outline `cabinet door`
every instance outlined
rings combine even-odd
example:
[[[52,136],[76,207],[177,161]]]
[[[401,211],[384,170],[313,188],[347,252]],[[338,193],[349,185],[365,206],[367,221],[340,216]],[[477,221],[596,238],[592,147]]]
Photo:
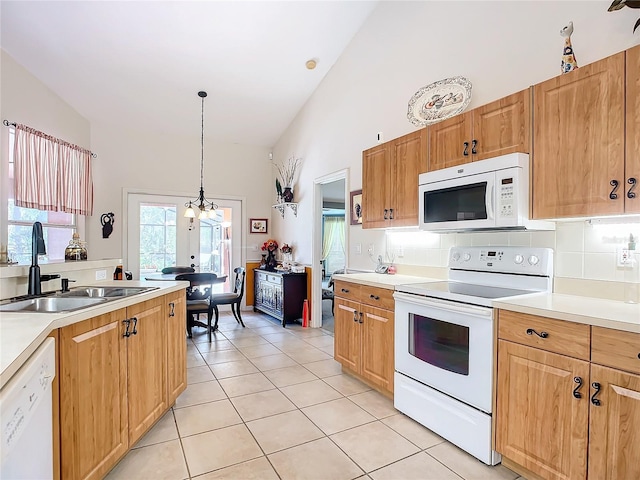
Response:
[[[362,206],[363,228],[378,228],[387,226],[390,206],[390,190],[391,186],[390,177],[390,153],[389,142],[363,152],[362,175]]]
[[[496,450],[509,459],[548,480],[586,479],[589,400],[589,363],[584,361],[500,340],[498,344],[498,367],[496,421]],[[578,385],[574,378],[581,379],[580,398],[574,398],[573,391]]]
[[[126,338],[127,350],[128,393],[129,401],[128,405],[129,421],[129,443],[133,445],[167,409],[167,375],[165,366],[166,350],[166,324],[163,311],[163,296],[137,304],[127,308],[127,318],[131,320],[129,331],[131,335]]]
[[[623,52],[534,86],[533,218],[550,218],[622,213],[624,208],[624,128],[625,122],[624,111],[625,53]],[[610,194],[615,187],[610,182],[619,184],[614,198],[610,198]]]
[[[361,309],[360,326],[362,341],[361,375],[388,391],[393,392],[394,360],[394,312],[373,307],[362,305]]]
[[[334,358],[343,365],[357,373],[360,373],[361,341],[360,330],[358,320],[358,315],[360,311],[360,304],[355,302],[336,297],[334,303]]]
[[[625,186],[625,213],[640,213],[640,168],[640,45],[626,51],[626,143]],[[636,194],[630,198],[628,192],[632,186],[629,182],[631,178],[635,183],[635,187],[633,191]]]
[[[173,405],[179,394],[185,390],[187,385],[186,370],[186,297],[184,289],[183,291],[170,294],[165,296],[165,316],[167,319],[167,345],[166,349],[167,355],[167,387],[168,397],[167,401],[168,405]]]
[[[59,357],[60,361],[60,421],[61,443],[61,477],[65,479],[102,479],[128,448],[127,373],[126,342],[123,336],[124,330],[122,322],[126,317],[126,311],[122,309],[81,322],[60,329]]]
[[[473,139],[476,143],[474,161],[481,160],[516,152],[529,153],[530,149],[530,90],[524,90],[473,110]]]
[[[429,165],[428,170],[431,171],[463,164],[472,161],[471,145],[472,131],[472,120],[471,113],[468,112],[429,126],[428,130],[429,146],[428,152],[429,160]],[[465,149],[465,142],[467,145]]]
[[[589,460],[589,478],[603,480],[634,479],[640,478],[640,376],[597,365],[591,365],[591,381],[599,383],[600,390],[596,397],[600,405],[592,404],[590,409]]]
[[[427,129],[425,128],[391,141],[391,170],[390,174],[391,184],[391,196],[389,216],[391,220],[390,226],[398,227],[403,226],[417,226],[419,209],[418,200],[418,177],[420,173],[426,172],[428,168],[427,157]]]

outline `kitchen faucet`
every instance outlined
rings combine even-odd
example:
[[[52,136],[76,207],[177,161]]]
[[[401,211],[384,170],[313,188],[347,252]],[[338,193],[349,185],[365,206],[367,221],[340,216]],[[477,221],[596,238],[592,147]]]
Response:
[[[32,229],[32,263],[29,270],[28,295],[33,296],[41,295],[41,282],[61,277],[59,275],[40,275],[40,268],[38,264],[38,255],[46,255],[46,248],[43,235],[42,224],[39,222],[34,222]]]

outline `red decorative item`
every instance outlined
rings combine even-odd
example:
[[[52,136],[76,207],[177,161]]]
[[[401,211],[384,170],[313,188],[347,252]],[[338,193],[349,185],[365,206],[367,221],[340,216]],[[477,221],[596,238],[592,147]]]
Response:
[[[302,327],[306,328],[307,326],[308,328],[309,318],[309,314],[308,301],[306,298],[303,302],[302,323]]]

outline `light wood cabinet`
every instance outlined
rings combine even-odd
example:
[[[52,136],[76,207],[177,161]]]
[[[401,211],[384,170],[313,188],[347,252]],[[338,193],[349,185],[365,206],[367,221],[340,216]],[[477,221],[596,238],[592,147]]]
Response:
[[[592,403],[590,413],[589,453],[589,478],[601,480],[640,479],[640,376],[592,364],[591,371],[592,382],[598,385],[598,392],[595,397],[597,405]],[[596,393],[592,385],[592,395]]]
[[[363,215],[363,228],[375,228],[413,226],[418,226],[418,175],[427,171],[427,128],[417,131],[377,146],[363,152],[363,185],[362,189]]]
[[[640,478],[640,377],[640,334],[613,330],[501,310],[499,314],[496,404],[496,450],[502,454],[505,464],[524,468],[521,473],[546,479],[579,479],[606,480]],[[519,335],[522,328],[527,325],[547,334],[542,336]],[[557,353],[560,343],[565,343],[564,354]],[[571,335],[578,339],[577,346],[571,345]],[[591,355],[584,357],[585,345]],[[589,337],[585,328],[591,330]]]
[[[429,131],[429,171],[445,168],[516,152],[530,153],[530,90],[524,90],[430,126]]]
[[[626,147],[625,170],[625,213],[640,213],[640,170],[640,45],[626,51]]]
[[[123,320],[127,318],[125,308],[81,322],[60,329],[60,419],[61,441],[61,477],[65,479],[101,479],[128,449],[129,445],[127,377],[127,356],[126,345],[123,341],[124,327]]]
[[[505,341],[499,339],[498,354],[497,415],[496,450],[511,460],[546,479],[572,479],[585,478],[587,462],[588,416],[589,408],[588,398],[589,366],[588,362]],[[581,398],[574,398],[573,390],[581,385]],[[578,377],[580,384],[573,381]]]
[[[102,479],[116,463],[169,408],[179,393],[186,387],[185,292],[182,291],[142,302],[59,329],[60,462],[62,479]],[[174,303],[174,316],[170,315],[169,303]]]
[[[166,346],[167,342],[166,323],[164,316],[164,297],[149,300],[127,308],[127,317],[131,322],[129,332],[131,336],[125,337],[127,350],[127,378],[128,390],[129,442],[132,446],[155,422],[168,408],[167,397]]]
[[[347,369],[378,389],[388,393],[393,393],[394,353],[394,316],[392,290],[378,288],[341,281],[335,283],[334,358]]]
[[[173,405],[180,394],[186,389],[187,383],[186,344],[185,337],[186,333],[185,329],[186,321],[186,298],[184,292],[178,292],[165,296],[165,315],[167,319],[167,346],[166,344],[167,358],[166,362],[167,368],[167,387],[168,397],[167,401],[168,405]]]
[[[619,214],[624,212],[625,98],[625,53],[622,52],[534,86],[533,183],[533,217],[537,219],[594,215]]]

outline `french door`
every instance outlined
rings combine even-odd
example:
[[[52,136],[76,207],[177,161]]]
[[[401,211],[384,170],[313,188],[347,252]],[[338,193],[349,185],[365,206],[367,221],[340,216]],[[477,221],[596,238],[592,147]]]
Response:
[[[127,269],[131,271],[134,279],[144,279],[144,274],[160,272],[163,268],[173,266],[192,266],[199,272],[209,272],[229,278],[222,288],[227,291],[232,282],[233,269],[241,264],[242,226],[241,202],[237,200],[213,199],[219,206],[216,218],[198,219],[184,218],[185,203],[190,199],[185,197],[134,193],[128,193],[127,198],[128,228],[127,241]]]

